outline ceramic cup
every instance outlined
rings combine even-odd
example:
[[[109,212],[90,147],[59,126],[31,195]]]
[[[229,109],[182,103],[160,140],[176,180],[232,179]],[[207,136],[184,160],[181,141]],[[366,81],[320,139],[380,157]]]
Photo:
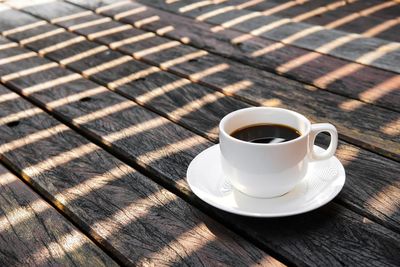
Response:
[[[222,169],[226,177],[236,189],[252,197],[267,198],[280,196],[292,190],[305,176],[307,172],[308,165],[310,161],[327,159],[333,156],[336,150],[338,140],[337,131],[333,125],[326,123],[311,124],[307,118],[296,112],[281,108],[259,107],[252,107],[235,111],[225,116],[221,121],[219,125],[220,134],[219,135],[222,165]],[[268,144],[252,143],[234,138],[230,134],[238,129],[255,124],[277,124],[286,125],[298,130],[302,135],[292,140],[281,143]],[[317,153],[314,150],[314,144],[316,136],[322,132],[328,132],[331,137],[330,145],[323,153]]]

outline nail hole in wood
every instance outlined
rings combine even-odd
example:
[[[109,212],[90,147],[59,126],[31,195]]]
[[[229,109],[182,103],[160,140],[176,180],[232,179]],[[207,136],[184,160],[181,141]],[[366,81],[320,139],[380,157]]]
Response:
[[[194,62],[198,62],[198,59],[191,59],[187,62],[193,63]]]
[[[145,81],[147,79],[144,77],[140,78],[139,78],[134,81]]]
[[[82,102],[88,102],[92,100],[93,99],[89,97],[85,97],[79,100]]]
[[[6,125],[11,128],[15,127],[19,125],[20,121],[12,121],[6,124]]]

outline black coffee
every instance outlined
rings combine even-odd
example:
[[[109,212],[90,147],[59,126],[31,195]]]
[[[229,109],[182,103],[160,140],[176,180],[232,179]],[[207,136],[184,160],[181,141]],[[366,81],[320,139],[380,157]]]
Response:
[[[251,125],[237,130],[232,133],[231,136],[244,141],[255,143],[261,143],[265,144],[280,143],[295,139],[301,135],[299,131],[295,129],[285,125],[275,124],[259,124],[255,125]]]

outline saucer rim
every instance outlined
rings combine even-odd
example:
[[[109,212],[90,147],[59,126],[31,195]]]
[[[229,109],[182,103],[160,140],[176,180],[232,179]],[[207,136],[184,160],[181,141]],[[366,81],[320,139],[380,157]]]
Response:
[[[193,164],[197,161],[199,156],[204,153],[210,153],[210,151],[218,148],[220,144],[215,144],[199,153],[190,163],[187,169],[186,175],[186,179],[188,183],[189,187],[195,195],[208,204],[223,211],[243,216],[259,218],[270,218],[285,217],[297,215],[309,212],[317,209],[325,205],[331,201],[340,193],[344,186],[346,179],[346,175],[345,170],[343,165],[335,155],[325,161],[331,160],[335,160],[339,163],[338,167],[343,170],[343,175],[339,175],[339,177],[334,181],[339,181],[340,184],[335,185],[335,190],[323,201],[319,203],[308,208],[297,210],[290,212],[281,212],[265,213],[246,211],[235,209],[230,206],[222,205],[209,199],[208,194],[197,188],[194,184],[190,182],[192,179],[190,174]],[[243,193],[233,187],[232,190],[235,190],[240,193],[251,199],[256,200],[264,200],[269,198],[261,198],[253,197]],[[280,198],[286,194],[273,198],[275,199]],[[314,145],[318,147],[320,146]]]

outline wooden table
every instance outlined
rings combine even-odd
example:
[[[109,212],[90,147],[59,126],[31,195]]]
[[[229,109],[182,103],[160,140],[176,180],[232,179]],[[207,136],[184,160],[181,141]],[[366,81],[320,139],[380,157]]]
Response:
[[[179,0],[129,1],[119,0],[93,1],[71,0],[66,2],[8,1],[0,5],[0,161],[5,167],[0,166],[0,266],[45,265],[68,265],[91,266],[135,265],[244,266],[256,265],[337,266],[400,266],[400,54],[399,23],[400,5],[396,2],[375,0],[349,2],[328,0],[299,1],[277,0],[235,0],[207,1]],[[347,180],[342,192],[330,203],[312,212],[284,218],[258,219],[233,215],[209,206],[192,193],[185,179],[186,167],[198,153],[218,142],[218,121],[229,112],[254,105],[283,107],[298,111],[314,122],[330,122],[338,128],[340,139],[337,156],[346,168]],[[318,139],[319,145],[326,145],[329,140],[322,134]]]

